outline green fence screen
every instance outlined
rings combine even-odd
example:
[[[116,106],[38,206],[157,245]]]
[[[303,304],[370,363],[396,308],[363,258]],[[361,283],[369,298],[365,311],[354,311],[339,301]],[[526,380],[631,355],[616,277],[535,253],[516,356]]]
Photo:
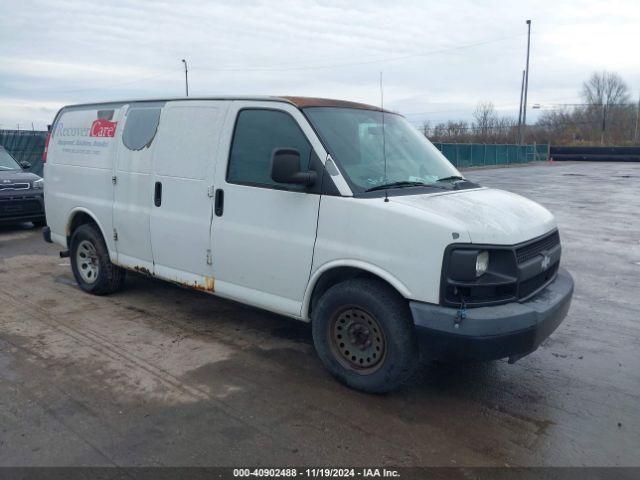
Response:
[[[433,143],[455,167],[467,167],[516,164],[547,160],[549,146],[545,144],[524,145],[494,144],[467,144]],[[47,134],[45,131],[5,130],[0,130],[0,143],[17,161],[27,161],[31,163],[30,171],[42,176],[42,155]]]
[[[549,146],[545,144],[523,145],[499,144],[465,144],[433,143],[455,167],[470,167],[494,165],[520,164],[524,163],[547,160]]]
[[[43,168],[42,159],[47,132],[43,131],[11,130],[0,130],[0,144],[18,161],[26,161],[31,163],[30,171],[41,176]]]

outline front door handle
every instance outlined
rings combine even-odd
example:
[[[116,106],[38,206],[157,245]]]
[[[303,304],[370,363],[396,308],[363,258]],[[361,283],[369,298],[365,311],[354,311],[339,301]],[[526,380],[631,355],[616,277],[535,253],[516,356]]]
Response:
[[[215,197],[214,210],[215,214],[219,217],[223,215],[224,205],[224,191],[221,189],[217,189],[215,193]]]
[[[154,199],[154,203],[156,207],[160,207],[162,202],[162,183],[160,182],[155,182]]]

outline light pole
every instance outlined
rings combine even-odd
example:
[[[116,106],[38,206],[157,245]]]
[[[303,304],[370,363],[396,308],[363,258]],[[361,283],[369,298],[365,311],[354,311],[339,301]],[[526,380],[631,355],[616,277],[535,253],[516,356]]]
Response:
[[[188,86],[188,70],[187,61],[184,59],[182,59],[182,63],[184,64],[185,76],[185,89],[186,95],[188,98],[189,93]]]
[[[523,70],[522,73],[522,78],[521,91],[519,108],[518,127],[518,141],[519,145],[521,143],[522,135],[522,120],[523,100],[525,80],[525,70]]]
[[[529,68],[530,48],[531,21],[531,20],[525,20],[528,27],[527,49],[526,62],[525,81],[524,92],[523,115],[522,127],[521,134],[520,143],[524,143],[526,126],[527,101],[528,89]]]

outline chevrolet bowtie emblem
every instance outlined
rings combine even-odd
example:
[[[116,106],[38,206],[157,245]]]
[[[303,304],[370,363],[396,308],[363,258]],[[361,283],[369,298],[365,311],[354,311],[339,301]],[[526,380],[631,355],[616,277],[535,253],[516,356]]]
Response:
[[[549,255],[545,254],[543,254],[543,258],[541,263],[541,267],[543,271],[548,269],[547,268],[549,267],[551,259]]]

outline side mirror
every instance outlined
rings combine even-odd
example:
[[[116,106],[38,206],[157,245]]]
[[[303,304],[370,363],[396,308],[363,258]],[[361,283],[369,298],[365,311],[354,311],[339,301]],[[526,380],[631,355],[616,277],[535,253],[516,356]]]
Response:
[[[289,184],[299,184],[307,186],[311,186],[315,183],[317,176],[316,171],[301,171],[300,164],[300,153],[298,150],[289,148],[279,148],[274,150],[272,154],[271,177],[275,182]]]
[[[19,162],[20,166],[24,169],[28,169],[31,168],[32,164],[30,162],[26,161],[21,161]]]

